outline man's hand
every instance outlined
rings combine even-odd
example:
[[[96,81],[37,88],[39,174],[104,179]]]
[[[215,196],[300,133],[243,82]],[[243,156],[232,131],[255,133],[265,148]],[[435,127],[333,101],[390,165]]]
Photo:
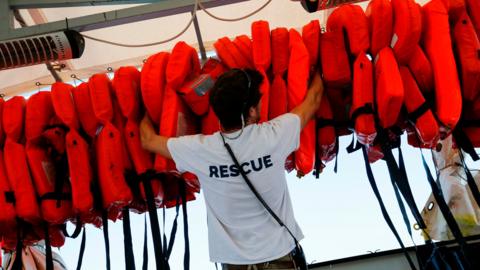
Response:
[[[301,118],[301,129],[303,129],[306,125],[313,117],[318,109],[320,105],[324,90],[323,82],[320,75],[317,70],[313,75],[306,97],[302,103],[290,112],[296,114]]]
[[[146,113],[140,124],[140,138],[142,147],[146,150],[153,153],[162,155],[167,158],[172,159],[171,155],[167,147],[167,143],[168,139],[167,137],[156,135],[152,122]]]

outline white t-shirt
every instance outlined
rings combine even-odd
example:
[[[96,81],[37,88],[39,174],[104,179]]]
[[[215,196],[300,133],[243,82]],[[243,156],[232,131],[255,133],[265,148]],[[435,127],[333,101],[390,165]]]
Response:
[[[277,259],[289,253],[295,246],[294,241],[285,228],[281,227],[270,215],[248,187],[228,153],[218,132],[212,135],[195,135],[169,139],[167,145],[179,172],[189,171],[197,175],[204,193],[206,203],[209,240],[210,261],[231,264],[253,264]],[[289,113],[265,123],[248,125],[238,139],[231,140],[226,138],[240,164],[257,190],[266,202],[292,232],[299,241],[303,238],[303,234],[295,220],[286,180],[284,166],[287,156],[299,147],[300,119],[297,115]],[[238,131],[227,135],[232,138],[240,133]]]

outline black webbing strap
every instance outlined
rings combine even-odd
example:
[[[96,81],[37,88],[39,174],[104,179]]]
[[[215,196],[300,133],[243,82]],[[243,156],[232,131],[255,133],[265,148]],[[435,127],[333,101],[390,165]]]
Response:
[[[316,124],[317,130],[325,127],[330,126],[334,127],[335,125],[335,120],[333,119],[318,118],[316,121]]]
[[[362,147],[363,146],[359,143],[356,143],[355,138],[355,133],[352,134],[352,139],[350,144],[349,145],[346,149],[347,153],[349,153],[349,154],[361,149]]]
[[[167,260],[168,260],[171,254],[173,247],[177,230],[178,225],[178,221],[180,205],[180,196],[181,195],[177,196],[176,207],[176,215],[174,219],[171,231],[170,238],[167,249],[166,250],[166,256]]]
[[[70,235],[67,230],[67,224],[65,223],[61,225],[61,229],[64,236],[69,238],[76,239],[80,234],[82,230],[83,226],[82,222],[81,221],[80,216],[77,216],[76,221],[75,228],[74,232]]]
[[[411,122],[416,123],[418,119],[419,118],[427,112],[430,108],[429,102],[427,101],[426,101],[423,103],[416,109],[413,112],[409,113],[408,114],[408,118]]]
[[[372,189],[376,197],[380,207],[383,216],[387,224],[397,240],[400,245],[409,265],[412,270],[416,270],[415,264],[414,264],[399,235],[387,211],[377,186],[375,180],[370,164],[368,160],[368,155],[366,147],[362,145],[362,151],[366,170],[368,179]]]
[[[154,251],[156,262],[156,270],[170,270],[168,263],[165,258],[164,252],[162,248],[162,240],[156,205],[154,200],[154,196],[151,184],[151,180],[156,174],[150,171],[141,175],[140,178],[143,184],[145,193],[150,220],[150,224],[151,228],[153,242],[155,253]]]
[[[132,241],[132,236],[130,222],[130,211],[128,207],[126,207],[122,210],[123,222],[124,244],[125,265],[126,269],[130,269],[135,270],[135,263],[133,250]]]
[[[467,180],[467,182],[474,198],[478,206],[480,207],[480,193],[477,185],[472,175],[465,162],[463,154],[460,150],[459,152],[459,155],[461,160],[462,166],[465,172]]]
[[[464,123],[466,122],[461,122],[463,123],[457,125],[457,127],[453,130],[452,134],[458,147],[464,151],[469,154],[474,161],[480,160],[479,156],[476,152],[474,146],[469,138],[460,126],[464,126],[465,124]]]
[[[408,179],[405,168],[403,162],[403,154],[401,154],[400,145],[400,140],[394,142],[388,141],[388,130],[379,129],[378,137],[379,137],[382,150],[384,157],[389,173],[391,179],[395,184],[394,186],[398,187],[399,190],[403,197],[420,229],[425,229],[426,225],[416,205],[414,197],[409,184]],[[397,164],[392,152],[392,145],[398,146],[400,158],[401,158],[400,162],[402,162],[403,170],[401,170]]]
[[[72,200],[71,193],[62,193],[64,192],[58,193],[54,191],[55,192],[48,192],[39,197],[40,202],[41,201],[46,200],[56,200],[57,202],[57,207],[59,207],[58,205],[58,201],[68,201]]]
[[[471,269],[470,264],[466,255],[467,250],[467,244],[456,221],[447,204],[444,198],[443,194],[439,185],[435,181],[426,162],[425,158],[421,149],[420,149],[422,160],[422,164],[426,173],[427,179],[431,187],[432,193],[449,228],[458,244],[459,244],[461,253],[464,258],[463,262],[464,261],[466,265],[466,269]]]
[[[372,114],[372,116],[375,112],[371,103],[368,103],[356,109],[352,112],[350,120],[351,121],[351,125],[353,128],[356,119],[361,115],[366,114]]]
[[[148,241],[147,222],[147,218],[145,214],[144,219],[144,238],[143,257],[143,261],[142,270],[148,270],[148,260],[149,262],[148,253]]]
[[[81,270],[82,264],[83,264],[83,260],[86,244],[86,228],[83,228],[82,238],[80,248],[78,260],[76,270]]]
[[[186,191],[186,185],[184,181],[182,180],[183,181],[179,181],[179,189],[182,201],[183,224],[184,228],[185,253],[184,254],[184,270],[189,270],[190,262],[190,248],[189,243],[188,222],[187,204]],[[240,171],[242,171],[241,168]]]
[[[48,223],[44,222],[43,227],[44,225],[45,242],[46,260],[46,270],[52,270],[54,269],[53,264],[53,258],[51,245],[50,241],[49,228]]]
[[[339,138],[337,135],[336,140],[336,144],[335,155],[334,172],[337,173],[338,169],[338,161],[339,147],[340,149],[339,142]]]
[[[17,231],[17,238],[16,253],[14,262],[12,266],[12,270],[23,270],[22,252],[23,248],[23,221],[19,220],[18,219],[19,225]]]
[[[107,210],[102,210],[102,217],[103,231],[105,247],[106,269],[109,270],[111,269],[110,258],[110,245],[109,241],[108,224],[108,214]]]
[[[7,203],[15,204],[16,203],[15,196],[14,192],[12,191],[5,191],[4,193],[5,199]]]

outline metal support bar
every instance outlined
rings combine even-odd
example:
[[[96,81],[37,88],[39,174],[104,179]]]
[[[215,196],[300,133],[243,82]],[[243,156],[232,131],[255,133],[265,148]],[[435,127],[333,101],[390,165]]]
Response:
[[[86,6],[114,5],[119,4],[137,4],[156,3],[161,2],[166,0],[9,0],[7,1],[9,4],[11,9],[22,9],[45,8],[73,7]]]
[[[204,44],[202,37],[200,28],[199,26],[198,17],[196,16],[193,21],[195,31],[199,47],[200,51],[201,58],[202,60],[206,60],[207,58],[206,52]]]
[[[0,32],[0,40],[6,40],[44,34],[67,29],[67,23],[69,29],[75,30],[80,32],[93,30],[152,19],[187,12],[191,12],[193,9],[194,0],[164,0],[158,3],[144,5],[122,9],[96,14],[38,25],[19,29],[11,29],[7,32]],[[203,5],[207,7],[212,7],[247,1],[249,0],[204,0]]]
[[[0,1],[0,35],[6,33],[7,33],[12,29],[14,28],[14,20],[13,13],[12,9],[9,8],[9,5],[7,1]]]

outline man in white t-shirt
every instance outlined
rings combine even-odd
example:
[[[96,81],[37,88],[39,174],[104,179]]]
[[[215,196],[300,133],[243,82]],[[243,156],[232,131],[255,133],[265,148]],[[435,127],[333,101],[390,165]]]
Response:
[[[290,112],[267,122],[259,124],[261,94],[259,88],[264,78],[255,70],[232,69],[220,77],[210,93],[210,104],[220,121],[221,131],[211,135],[198,135],[170,138],[156,135],[153,126],[147,116],[143,119],[140,127],[142,144],[145,149],[174,160],[180,172],[188,171],[197,175],[204,193],[207,210],[210,260],[214,262],[222,263],[223,269],[250,269],[253,264],[259,269],[296,269],[291,253],[295,246],[294,240],[285,228],[279,225],[250,190],[224,145],[222,136],[231,147],[241,167],[265,201],[298,240],[303,238],[302,232],[295,220],[286,180],[284,168],[285,160],[299,145],[300,132],[308,121],[312,119],[319,106],[323,92],[323,84],[319,74],[315,74],[304,102]]]

